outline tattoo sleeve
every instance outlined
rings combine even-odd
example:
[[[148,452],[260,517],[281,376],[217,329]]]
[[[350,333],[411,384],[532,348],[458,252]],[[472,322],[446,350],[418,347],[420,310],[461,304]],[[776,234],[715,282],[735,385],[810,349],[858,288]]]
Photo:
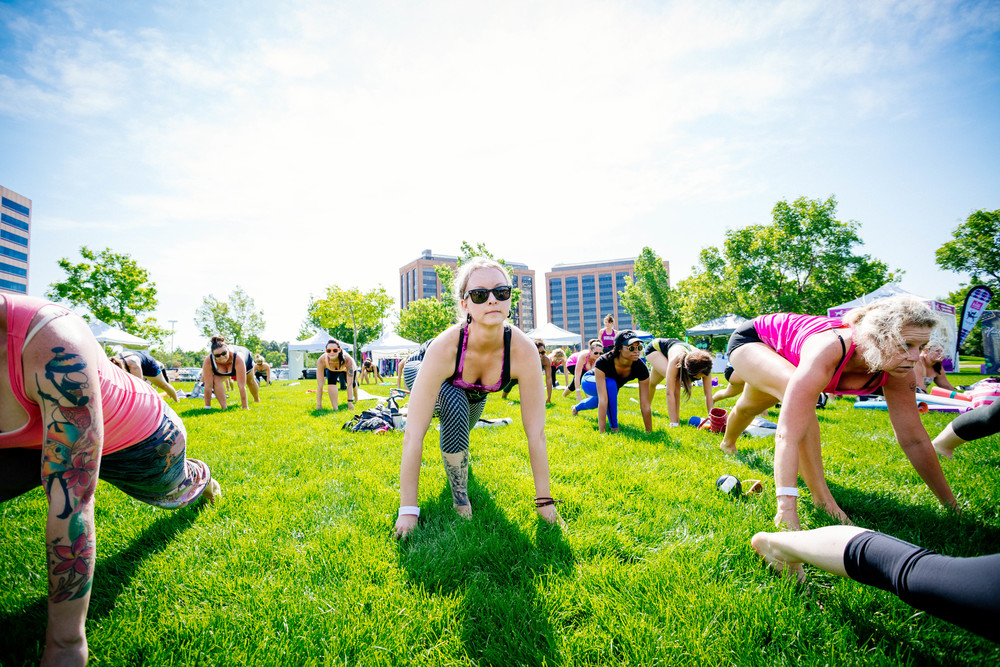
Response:
[[[55,603],[82,598],[90,591],[96,550],[93,520],[93,497],[97,482],[101,448],[103,441],[103,426],[99,413],[99,383],[95,369],[91,369],[82,357],[61,347],[54,347],[41,375],[36,374],[35,379],[41,401],[45,426],[41,474],[44,488],[50,506],[47,530],[47,557],[50,601]]]

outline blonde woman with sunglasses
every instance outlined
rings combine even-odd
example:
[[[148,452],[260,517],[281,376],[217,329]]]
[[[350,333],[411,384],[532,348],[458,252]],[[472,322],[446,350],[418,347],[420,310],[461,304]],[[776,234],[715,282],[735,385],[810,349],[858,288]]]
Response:
[[[539,516],[550,523],[561,522],[551,495],[545,433],[545,393],[538,349],[525,334],[507,322],[511,306],[511,280],[505,268],[489,258],[475,257],[463,264],[454,282],[459,323],[439,334],[408,359],[403,370],[404,382],[411,391],[400,468],[400,507],[394,534],[402,539],[416,527],[420,511],[418,486],[424,439],[436,410],[440,421],[440,447],[456,513],[470,519],[473,511],[468,491],[470,431],[480,417],[489,394],[499,391],[511,379],[520,380],[520,408],[535,489],[534,505]]]
[[[356,363],[351,355],[344,352],[339,342],[335,339],[331,338],[325,346],[325,351],[317,361],[317,410],[322,409],[323,384],[325,379],[327,386],[327,392],[333,410],[339,410],[338,384],[341,389],[346,389],[348,397],[347,406],[348,410],[354,410],[355,389],[356,383],[355,377]]]

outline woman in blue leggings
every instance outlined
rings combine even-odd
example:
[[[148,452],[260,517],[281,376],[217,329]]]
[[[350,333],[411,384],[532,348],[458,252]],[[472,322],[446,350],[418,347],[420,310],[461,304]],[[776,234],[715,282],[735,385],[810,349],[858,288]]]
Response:
[[[652,432],[652,417],[649,394],[649,370],[639,357],[642,349],[642,342],[632,330],[623,330],[616,335],[613,349],[599,357],[593,370],[585,373],[580,386],[589,398],[572,407],[572,415],[576,415],[581,411],[597,408],[599,432],[605,433],[606,421],[610,421],[612,432],[618,432],[617,399],[620,388],[632,380],[638,380],[640,405],[646,432]]]
[[[828,526],[808,531],[762,532],[752,536],[751,545],[776,571],[804,579],[801,563],[808,563],[828,572],[889,591],[909,605],[1000,643],[1000,554],[966,558],[945,556],[883,534],[852,526]]]

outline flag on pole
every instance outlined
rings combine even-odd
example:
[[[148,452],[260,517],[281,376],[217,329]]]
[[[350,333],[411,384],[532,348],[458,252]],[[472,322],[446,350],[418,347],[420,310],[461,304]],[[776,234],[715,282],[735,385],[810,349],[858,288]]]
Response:
[[[978,285],[971,288],[967,294],[961,313],[960,324],[956,349],[960,346],[979,320],[983,312],[993,296],[991,290],[987,287],[983,285]]]

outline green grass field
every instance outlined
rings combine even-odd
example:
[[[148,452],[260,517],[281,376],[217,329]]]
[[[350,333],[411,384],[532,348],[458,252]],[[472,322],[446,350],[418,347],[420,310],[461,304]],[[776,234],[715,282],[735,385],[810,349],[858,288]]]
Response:
[[[668,430],[662,389],[654,402],[654,434],[645,435],[632,389],[623,390],[620,434],[598,435],[595,411],[570,417],[571,400],[557,397],[546,413],[552,487],[567,527],[544,525],[533,511],[533,488],[515,389],[509,403],[491,395],[484,416],[514,416],[514,425],[473,431],[470,494],[476,516],[469,522],[454,515],[433,427],[425,443],[420,492],[421,528],[402,544],[389,537],[398,507],[398,473],[402,432],[352,434],[341,429],[349,413],[315,409],[314,382],[261,388],[262,402],[249,410],[201,410],[202,399],[183,399],[178,410],[188,427],[188,454],[208,462],[226,495],[217,504],[169,512],[139,504],[102,481],[97,494],[98,561],[87,628],[93,665],[848,665],[999,664],[1000,647],[913,609],[888,594],[809,569],[809,582],[798,586],[768,571],[748,544],[752,533],[773,528],[773,438],[742,440],[738,457],[725,456],[716,448],[720,437],[688,427]],[[967,445],[942,466],[964,509],[960,515],[942,509],[897,448],[885,412],[853,409],[853,400],[836,399],[820,415],[828,480],[836,498],[856,523],[956,556],[1000,552],[1000,436]],[[46,612],[43,533],[46,505],[40,489],[0,506],[4,536],[0,544],[0,661],[4,665],[36,664],[42,650]],[[732,500],[715,489],[715,479],[725,473],[766,480],[764,495]],[[830,518],[813,511],[806,494],[801,502],[805,528],[826,525]],[[954,415],[924,415],[927,429],[935,435]],[[697,388],[681,415],[703,414],[704,404]],[[970,383],[979,375],[953,374],[953,383]],[[387,396],[390,387],[366,388]]]

